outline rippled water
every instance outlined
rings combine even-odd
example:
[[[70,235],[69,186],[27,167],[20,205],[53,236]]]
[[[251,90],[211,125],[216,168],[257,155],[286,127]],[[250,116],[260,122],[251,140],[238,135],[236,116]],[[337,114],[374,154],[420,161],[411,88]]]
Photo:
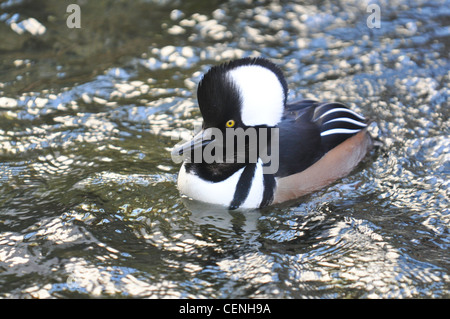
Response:
[[[381,9],[381,28],[367,27],[369,1],[281,1],[277,3],[269,1],[80,1],[81,29],[70,29],[66,26],[68,1],[54,1],[0,0],[0,256],[0,298],[116,297],[199,298],[450,298],[449,216],[450,139],[449,135],[450,1],[374,1]],[[172,162],[169,152],[180,136],[188,136],[200,119],[195,97],[196,84],[205,70],[223,60],[249,56],[266,56],[282,66],[290,87],[290,98],[310,98],[342,101],[374,120],[372,131],[383,143],[352,174],[331,186],[289,204],[248,212],[226,211],[181,199],[175,186],[179,165]]]

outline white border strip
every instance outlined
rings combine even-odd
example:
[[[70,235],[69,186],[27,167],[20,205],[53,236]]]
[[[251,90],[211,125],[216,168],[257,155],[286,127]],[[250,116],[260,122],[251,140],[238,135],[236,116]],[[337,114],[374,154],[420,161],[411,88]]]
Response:
[[[328,121],[321,125],[326,125],[326,124],[339,121],[346,122],[360,126],[365,127],[367,126],[367,124],[360,122],[357,121],[349,118],[345,118],[341,117],[343,118],[338,118],[332,119]]]
[[[361,131],[360,129],[342,129],[336,128],[338,129],[333,129],[325,131],[326,132],[321,132],[320,136],[326,136],[334,134],[350,134],[355,133]]]
[[[345,108],[335,108],[330,110],[329,110],[320,116],[319,119],[329,114],[336,112],[340,112],[342,111],[347,112],[354,115],[360,119],[363,120],[365,120],[366,119],[357,113],[349,109]]]

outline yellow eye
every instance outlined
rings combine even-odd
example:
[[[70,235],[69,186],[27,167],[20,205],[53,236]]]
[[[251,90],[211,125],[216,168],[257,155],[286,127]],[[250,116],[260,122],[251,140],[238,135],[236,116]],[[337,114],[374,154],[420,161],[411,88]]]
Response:
[[[226,126],[229,128],[234,127],[235,123],[235,121],[233,120],[229,120],[226,122]]]

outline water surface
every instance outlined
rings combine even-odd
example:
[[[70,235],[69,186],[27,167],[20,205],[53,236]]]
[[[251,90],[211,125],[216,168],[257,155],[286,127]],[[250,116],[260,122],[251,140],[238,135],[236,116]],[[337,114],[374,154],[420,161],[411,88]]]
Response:
[[[45,1],[9,0],[0,2],[0,249],[0,297],[9,298],[130,297],[169,298],[448,298],[450,281],[449,186],[450,165],[449,108],[449,84],[450,4],[449,0],[376,2],[381,10],[381,28],[367,27],[369,1],[281,1],[277,3],[269,1],[80,1],[81,29],[69,29],[66,24],[68,1],[52,0]],[[187,201],[179,196],[175,183],[179,165],[171,161],[170,148],[201,122],[195,96],[196,86],[203,72],[218,62],[249,56],[264,56],[281,65],[290,87],[289,99],[306,98],[341,101],[375,121],[370,130],[382,143],[351,175],[320,191],[290,203],[249,212],[228,211]]]

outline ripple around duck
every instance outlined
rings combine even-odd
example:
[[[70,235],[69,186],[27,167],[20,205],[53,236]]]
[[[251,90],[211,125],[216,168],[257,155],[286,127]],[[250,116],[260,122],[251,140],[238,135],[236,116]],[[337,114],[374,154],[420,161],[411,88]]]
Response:
[[[450,173],[448,26],[444,23],[450,14],[448,1],[380,3],[382,15],[381,29],[367,28],[366,2],[258,2],[234,1],[218,4],[212,1],[201,5],[148,1],[112,5],[104,0],[82,4],[82,30],[65,28],[65,18],[53,12],[66,12],[62,1],[51,0],[44,6],[29,8],[26,1],[7,1],[1,4],[0,27],[3,39],[0,44],[0,144],[0,296],[43,298],[80,297],[218,298],[445,298],[449,296],[449,177]],[[201,122],[195,95],[196,85],[210,65],[230,59],[250,56],[265,56],[282,66],[290,86],[289,99],[306,98],[343,101],[375,122],[370,129],[381,145],[349,176],[320,191],[287,204],[249,212],[232,212],[181,198],[175,186],[179,166],[170,159],[170,150],[182,137],[187,139]]]

